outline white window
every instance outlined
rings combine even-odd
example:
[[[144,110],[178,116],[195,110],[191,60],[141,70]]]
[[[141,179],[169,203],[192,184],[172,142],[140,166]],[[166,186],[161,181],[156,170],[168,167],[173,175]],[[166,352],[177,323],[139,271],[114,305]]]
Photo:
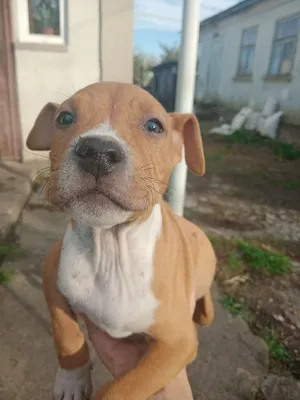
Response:
[[[22,43],[55,44],[65,44],[65,31],[66,27],[65,14],[65,0],[17,0],[18,32],[18,41]]]
[[[253,67],[255,50],[257,35],[257,27],[252,27],[243,31],[242,36],[240,52],[239,56],[238,69],[237,76],[251,76],[253,71]]]
[[[300,16],[298,15],[283,20],[279,20],[276,24],[276,28],[275,35],[271,57],[269,69],[269,75],[289,75],[292,71],[295,54],[296,53],[297,39],[299,30],[300,20]]]

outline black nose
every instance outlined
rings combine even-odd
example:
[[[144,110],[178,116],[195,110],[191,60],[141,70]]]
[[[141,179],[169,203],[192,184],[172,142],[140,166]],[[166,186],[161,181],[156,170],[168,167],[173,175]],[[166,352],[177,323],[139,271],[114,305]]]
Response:
[[[79,166],[87,172],[95,176],[96,179],[101,176],[115,171],[122,163],[125,158],[125,155],[119,143],[109,138],[104,137],[100,138],[90,137],[80,138],[80,139],[75,148],[75,152],[77,157]]]

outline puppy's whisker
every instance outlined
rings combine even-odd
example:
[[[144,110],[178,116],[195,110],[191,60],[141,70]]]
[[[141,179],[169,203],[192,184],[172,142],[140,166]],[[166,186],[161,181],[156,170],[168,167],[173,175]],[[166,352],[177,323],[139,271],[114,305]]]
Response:
[[[143,169],[143,171],[155,170],[155,167],[151,167]]]
[[[151,179],[148,178],[144,178],[145,180],[150,181],[150,182],[153,186],[150,187],[157,193],[161,195],[164,194],[162,193],[156,189],[155,189],[152,181],[151,183]]]
[[[66,98],[69,98],[71,96],[69,95],[65,95],[67,94],[57,91],[55,91],[51,90],[52,93],[58,94]]]
[[[168,183],[162,181],[153,177],[147,177],[147,179],[153,180],[163,185],[168,186]]]
[[[29,151],[30,153],[34,155],[42,158],[45,159],[49,160],[49,156],[45,156],[41,154],[36,153],[33,151]]]

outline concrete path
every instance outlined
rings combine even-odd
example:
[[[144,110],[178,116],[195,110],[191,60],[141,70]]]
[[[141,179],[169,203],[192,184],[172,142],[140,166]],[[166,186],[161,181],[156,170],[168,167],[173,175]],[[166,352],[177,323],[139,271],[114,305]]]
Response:
[[[12,282],[6,286],[0,286],[0,400],[31,400],[50,399],[57,364],[49,328],[49,319],[41,288],[41,261],[46,251],[63,233],[66,223],[66,217],[61,213],[44,207],[43,201],[34,195],[24,210],[20,226],[20,244],[27,254],[18,261],[6,261],[2,267],[16,270],[17,272]],[[213,290],[216,310],[216,320],[210,328],[199,330],[199,351],[197,360],[189,367],[189,374],[195,400],[253,400],[268,371],[268,351],[264,342],[252,334],[246,324],[240,319],[229,316],[219,303],[217,290]],[[109,379],[109,373],[93,354],[96,364],[94,375],[95,386],[99,386]]]

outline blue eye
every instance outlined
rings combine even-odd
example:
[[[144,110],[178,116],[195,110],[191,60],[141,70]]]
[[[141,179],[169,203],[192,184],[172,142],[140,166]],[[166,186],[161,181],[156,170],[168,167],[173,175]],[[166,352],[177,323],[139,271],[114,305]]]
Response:
[[[74,117],[72,113],[65,111],[64,111],[60,113],[57,119],[57,123],[62,127],[67,127],[73,124],[74,120]]]
[[[151,119],[146,122],[143,128],[146,132],[151,133],[153,133],[158,134],[163,132],[164,130],[162,123],[158,120],[154,118],[155,119]]]

